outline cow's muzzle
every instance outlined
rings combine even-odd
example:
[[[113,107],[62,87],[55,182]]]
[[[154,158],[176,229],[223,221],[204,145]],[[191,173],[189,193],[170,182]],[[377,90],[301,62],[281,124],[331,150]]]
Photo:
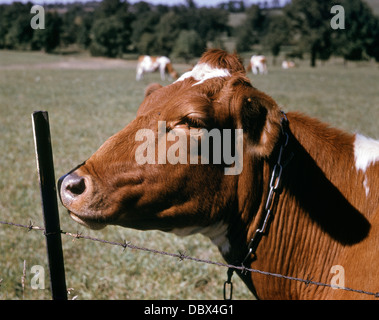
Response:
[[[63,205],[68,206],[72,203],[78,199],[83,195],[86,190],[86,182],[84,177],[79,176],[75,173],[71,173],[61,177],[58,181],[58,186],[60,198]]]
[[[88,199],[91,193],[91,183],[88,177],[78,175],[75,171],[72,171],[58,179],[58,191],[60,199],[63,205],[67,208],[72,219],[77,222],[83,225],[92,229],[100,229],[105,227],[105,224],[100,222],[95,216],[88,209]]]

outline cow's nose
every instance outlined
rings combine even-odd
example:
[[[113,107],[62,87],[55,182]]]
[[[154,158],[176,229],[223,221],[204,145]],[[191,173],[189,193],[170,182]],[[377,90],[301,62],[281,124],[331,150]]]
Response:
[[[60,198],[64,206],[65,205],[69,205],[81,195],[85,192],[86,188],[86,178],[79,176],[74,172],[60,178],[58,181],[58,186]]]

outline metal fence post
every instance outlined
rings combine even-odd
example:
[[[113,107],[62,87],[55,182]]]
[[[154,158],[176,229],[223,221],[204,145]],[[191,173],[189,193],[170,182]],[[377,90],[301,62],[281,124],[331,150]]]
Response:
[[[32,113],[33,130],[34,136],[36,156],[42,203],[42,208],[44,220],[48,262],[50,274],[50,281],[53,300],[67,300],[67,294],[61,236],[55,178],[50,133],[50,129],[48,115],[47,111],[37,111]]]

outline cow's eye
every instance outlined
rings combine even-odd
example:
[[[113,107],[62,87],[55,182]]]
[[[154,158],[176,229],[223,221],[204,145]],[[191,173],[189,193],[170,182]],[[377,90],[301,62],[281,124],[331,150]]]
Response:
[[[182,120],[176,124],[176,126],[185,126],[189,128],[204,128],[205,126],[205,124],[203,120],[198,118],[192,117],[187,117],[189,116],[185,117]]]
[[[180,124],[185,125],[186,125],[190,128],[204,128],[205,126],[205,125],[203,121],[199,119],[190,117],[187,117],[183,119]]]

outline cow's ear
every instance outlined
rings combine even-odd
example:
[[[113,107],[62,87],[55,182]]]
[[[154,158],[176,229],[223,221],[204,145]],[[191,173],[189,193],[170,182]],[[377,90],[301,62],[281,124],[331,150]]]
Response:
[[[244,131],[246,150],[253,153],[263,156],[269,156],[274,148],[280,134],[280,123],[281,115],[280,110],[274,100],[265,94],[251,87],[248,94],[243,97],[240,103],[240,113],[241,125]]]
[[[150,94],[159,89],[163,86],[158,83],[153,83],[149,85],[148,85],[146,89],[145,90],[145,97],[149,96]]]

